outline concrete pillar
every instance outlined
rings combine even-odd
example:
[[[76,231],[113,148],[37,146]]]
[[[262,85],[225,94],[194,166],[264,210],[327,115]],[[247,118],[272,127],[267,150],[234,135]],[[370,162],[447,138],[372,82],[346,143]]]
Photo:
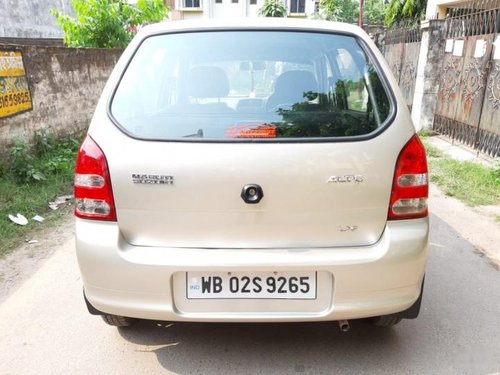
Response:
[[[444,56],[445,44],[445,35],[444,20],[427,20],[422,22],[422,36],[414,95],[412,107],[412,119],[417,131],[424,129],[432,128],[433,118],[437,103],[437,98],[441,75],[441,67]]]

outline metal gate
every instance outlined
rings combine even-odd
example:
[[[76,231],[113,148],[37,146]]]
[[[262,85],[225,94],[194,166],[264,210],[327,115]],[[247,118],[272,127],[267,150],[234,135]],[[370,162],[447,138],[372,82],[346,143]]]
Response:
[[[446,47],[438,96],[438,101],[433,124],[433,129],[452,138],[494,157],[500,156],[500,38],[498,34],[500,30],[500,0],[483,0],[481,1],[472,1],[458,9],[451,9],[446,20]]]
[[[385,38],[384,55],[394,75],[399,82],[399,86],[406,100],[407,104],[411,111],[413,100],[417,71],[417,64],[419,57],[422,33],[420,27],[409,29],[400,29],[388,31]]]

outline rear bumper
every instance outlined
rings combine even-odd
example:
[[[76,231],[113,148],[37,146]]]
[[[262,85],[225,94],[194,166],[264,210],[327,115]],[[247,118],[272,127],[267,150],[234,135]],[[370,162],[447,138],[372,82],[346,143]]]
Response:
[[[141,247],[129,245],[122,237],[116,223],[98,222],[76,219],[76,248],[86,296],[91,305],[104,313],[155,320],[213,322],[273,322],[312,321],[351,319],[390,314],[409,309],[420,295],[427,255],[429,223],[427,218],[389,223],[379,241],[372,246],[337,248],[288,249],[208,249]],[[186,271],[224,272],[255,271],[305,271],[317,271],[317,298],[313,300],[190,300],[186,298]]]

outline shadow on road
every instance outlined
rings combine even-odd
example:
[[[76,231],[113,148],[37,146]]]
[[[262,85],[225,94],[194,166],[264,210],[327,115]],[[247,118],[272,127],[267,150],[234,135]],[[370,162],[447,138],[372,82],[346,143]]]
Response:
[[[162,322],[142,321],[131,329],[119,330],[122,337],[131,342],[152,347],[151,351],[156,354],[159,362],[165,369],[178,373],[246,373],[313,373],[347,370],[352,371],[354,363],[358,362],[360,371],[374,366],[373,357],[386,361],[388,356],[396,356],[400,349],[397,327],[390,329],[373,327],[361,321],[351,321],[351,332],[345,333],[340,332],[337,322],[281,324],[226,324],[176,323],[172,325]]]

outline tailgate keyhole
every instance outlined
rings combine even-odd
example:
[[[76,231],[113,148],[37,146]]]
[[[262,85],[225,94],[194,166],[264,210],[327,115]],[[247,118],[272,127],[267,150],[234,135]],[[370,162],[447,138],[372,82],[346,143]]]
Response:
[[[241,194],[241,198],[248,204],[255,204],[260,202],[260,201],[263,197],[264,196],[262,188],[257,184],[246,184],[242,189]]]

